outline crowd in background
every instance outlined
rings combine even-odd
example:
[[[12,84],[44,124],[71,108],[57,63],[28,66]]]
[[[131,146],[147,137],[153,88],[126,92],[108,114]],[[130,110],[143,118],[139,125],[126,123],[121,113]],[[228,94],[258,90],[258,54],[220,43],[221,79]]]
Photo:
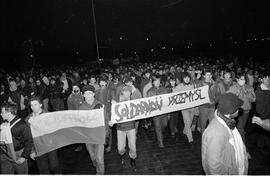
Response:
[[[44,68],[27,72],[18,72],[15,70],[8,72],[2,69],[0,73],[1,92],[0,99],[1,104],[7,102],[18,105],[18,116],[24,120],[32,111],[28,101],[33,95],[41,97],[43,106],[46,111],[77,110],[84,100],[84,95],[82,89],[87,85],[93,86],[95,90],[95,98],[104,105],[107,113],[105,118],[106,126],[106,140],[105,151],[110,152],[112,145],[112,130],[113,126],[109,126],[111,103],[141,98],[173,92],[188,90],[207,85],[209,85],[209,91],[210,103],[193,108],[162,115],[144,120],[137,121],[132,124],[128,123],[117,126],[117,130],[124,131],[135,129],[135,135],[137,134],[139,126],[145,129],[154,128],[156,133],[159,148],[164,148],[163,137],[162,133],[168,124],[171,136],[174,137],[181,130],[187,137],[187,141],[192,147],[193,143],[192,132],[196,130],[203,133],[206,128],[208,123],[214,118],[214,113],[220,96],[226,92],[230,92],[236,95],[244,101],[243,110],[239,119],[237,127],[245,144],[245,128],[249,114],[255,114],[264,119],[270,119],[270,84],[269,65],[259,64],[253,61],[239,62],[237,59],[232,61],[208,58],[207,59],[195,58],[184,59],[182,58],[173,61],[146,63],[140,62],[127,65],[117,66],[104,66],[98,65],[98,69],[86,66],[78,67],[74,66],[54,68]],[[261,133],[262,137],[258,144],[269,156],[270,140],[269,132],[263,131]],[[130,155],[131,159],[136,159],[136,143],[128,147],[135,150]],[[178,119],[182,116],[184,123],[184,129],[178,129]],[[120,156],[126,153],[119,146],[124,144],[117,143]],[[128,90],[130,94],[124,94]],[[127,140],[136,140],[135,136],[134,139]]]

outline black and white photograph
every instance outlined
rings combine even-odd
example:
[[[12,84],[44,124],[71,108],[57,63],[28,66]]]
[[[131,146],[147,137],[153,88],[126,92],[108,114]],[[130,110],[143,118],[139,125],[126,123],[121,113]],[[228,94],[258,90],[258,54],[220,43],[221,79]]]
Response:
[[[49,0],[0,0],[0,109],[0,174],[9,175],[189,175],[270,175],[270,39],[269,2],[265,0],[258,1],[244,0]]]

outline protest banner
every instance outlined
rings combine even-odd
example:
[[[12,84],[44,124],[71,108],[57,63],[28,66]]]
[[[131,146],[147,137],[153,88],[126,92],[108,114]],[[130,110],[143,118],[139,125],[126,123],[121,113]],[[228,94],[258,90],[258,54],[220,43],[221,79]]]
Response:
[[[120,123],[137,120],[151,117],[163,114],[190,108],[198,106],[210,102],[208,92],[210,86],[205,86],[190,90],[160,95],[144,98],[112,104],[111,113],[111,121],[113,124]]]
[[[100,109],[88,110],[76,110],[60,111],[41,114],[39,116],[30,118],[29,121],[34,142],[35,149],[38,156],[42,155],[46,153],[70,144],[80,143],[105,144],[105,135],[104,112],[104,108]]]

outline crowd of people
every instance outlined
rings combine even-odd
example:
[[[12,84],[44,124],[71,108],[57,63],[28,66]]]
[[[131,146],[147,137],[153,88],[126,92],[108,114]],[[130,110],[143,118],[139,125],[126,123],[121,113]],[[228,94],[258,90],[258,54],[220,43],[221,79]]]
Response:
[[[0,99],[1,103],[1,123],[7,120],[12,125],[12,135],[15,140],[14,147],[16,152],[24,149],[20,156],[21,160],[14,164],[1,154],[1,173],[27,173],[27,165],[21,168],[22,163],[27,163],[27,159],[35,159],[40,173],[45,174],[55,173],[60,175],[59,163],[56,150],[37,157],[33,151],[33,140],[30,136],[28,119],[35,117],[42,113],[66,110],[90,110],[105,106],[105,116],[106,140],[105,145],[93,144],[86,144],[87,150],[98,174],[104,174],[104,152],[111,152],[113,127],[117,129],[117,147],[120,158],[118,162],[125,163],[126,139],[128,140],[130,163],[132,169],[136,171],[136,138],[139,127],[145,129],[154,128],[159,148],[166,148],[163,141],[163,133],[168,124],[171,137],[174,138],[180,132],[186,135],[186,142],[193,146],[193,132],[197,130],[204,135],[202,144],[209,147],[203,147],[203,167],[206,174],[244,174],[243,169],[234,169],[230,164],[235,162],[230,156],[216,155],[211,160],[206,158],[208,149],[212,151],[210,139],[212,131],[208,130],[210,122],[219,117],[229,129],[238,129],[244,147],[246,143],[245,128],[248,119],[251,115],[256,115],[252,122],[263,127],[258,142],[258,147],[269,156],[270,142],[269,122],[270,116],[270,82],[269,65],[257,64],[253,62],[245,62],[229,61],[222,59],[191,58],[185,59],[181,58],[172,61],[145,63],[141,62],[118,66],[106,66],[97,70],[84,66],[80,67],[50,68],[37,69],[33,72],[18,72],[14,70],[9,72],[2,69],[0,73],[1,91]],[[157,116],[147,119],[122,123],[114,125],[110,122],[111,104],[113,103],[131,100],[174,92],[189,90],[201,87],[208,84],[210,102],[196,107]],[[243,103],[230,108],[220,105],[227,99],[234,101],[236,96]],[[183,118],[184,124],[184,129],[179,129],[178,124],[179,118]],[[252,157],[247,149],[245,154],[248,159]],[[81,150],[81,145],[77,146],[76,151]],[[241,166],[236,162],[235,167]],[[21,129],[25,133],[18,133]],[[238,108],[242,109],[238,114]],[[237,115],[238,120],[234,120]],[[216,152],[225,152],[220,150]]]

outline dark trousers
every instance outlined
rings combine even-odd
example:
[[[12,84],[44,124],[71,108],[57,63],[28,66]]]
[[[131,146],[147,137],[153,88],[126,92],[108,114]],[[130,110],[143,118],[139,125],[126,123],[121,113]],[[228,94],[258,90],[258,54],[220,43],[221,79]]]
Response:
[[[175,111],[177,112],[173,112],[169,114],[170,119],[169,121],[169,125],[171,134],[175,134],[178,130],[177,129],[179,114],[180,114],[179,111]]]
[[[159,144],[163,144],[163,134],[162,134],[167,125],[168,119],[168,115],[166,114],[164,115],[155,116],[153,119],[155,130],[157,138],[157,140]]]
[[[106,139],[105,144],[107,147],[111,147],[112,145],[112,127],[108,127],[106,134]]]
[[[267,131],[263,129],[261,129],[261,132],[259,136],[258,137],[257,145],[260,151],[264,153],[266,156],[270,156],[270,132]]]
[[[261,162],[266,163],[266,166],[270,161],[270,132],[265,131],[267,130],[261,129],[262,130],[263,130],[261,134],[258,137],[257,146],[258,148],[256,149],[260,152],[257,154],[261,155],[259,157],[261,161]],[[264,174],[268,174],[270,173],[270,169],[268,165],[268,173],[262,173]]]
[[[212,119],[213,119],[215,115],[214,116],[215,108],[213,107],[207,108],[203,107],[199,107],[199,122],[198,126],[201,130],[202,135],[207,126],[207,120],[210,123]]]
[[[1,174],[28,174],[28,164],[26,159],[25,162],[21,164],[18,164],[13,161],[11,161],[11,159],[4,154],[1,154],[0,157],[1,167],[0,165],[1,170]]]
[[[104,175],[104,145],[102,144],[93,144],[87,143],[86,146],[88,153],[89,151],[90,157],[91,159],[93,164],[96,168],[97,175]]]
[[[55,150],[40,156],[36,158],[37,166],[40,174],[51,174],[51,171],[54,174],[61,174],[61,172],[58,159],[57,150]]]
[[[244,112],[240,115],[242,116],[239,116],[237,126],[237,128],[241,136],[244,143],[245,145],[246,143],[245,132],[245,128],[249,115],[249,111],[242,111]]]

